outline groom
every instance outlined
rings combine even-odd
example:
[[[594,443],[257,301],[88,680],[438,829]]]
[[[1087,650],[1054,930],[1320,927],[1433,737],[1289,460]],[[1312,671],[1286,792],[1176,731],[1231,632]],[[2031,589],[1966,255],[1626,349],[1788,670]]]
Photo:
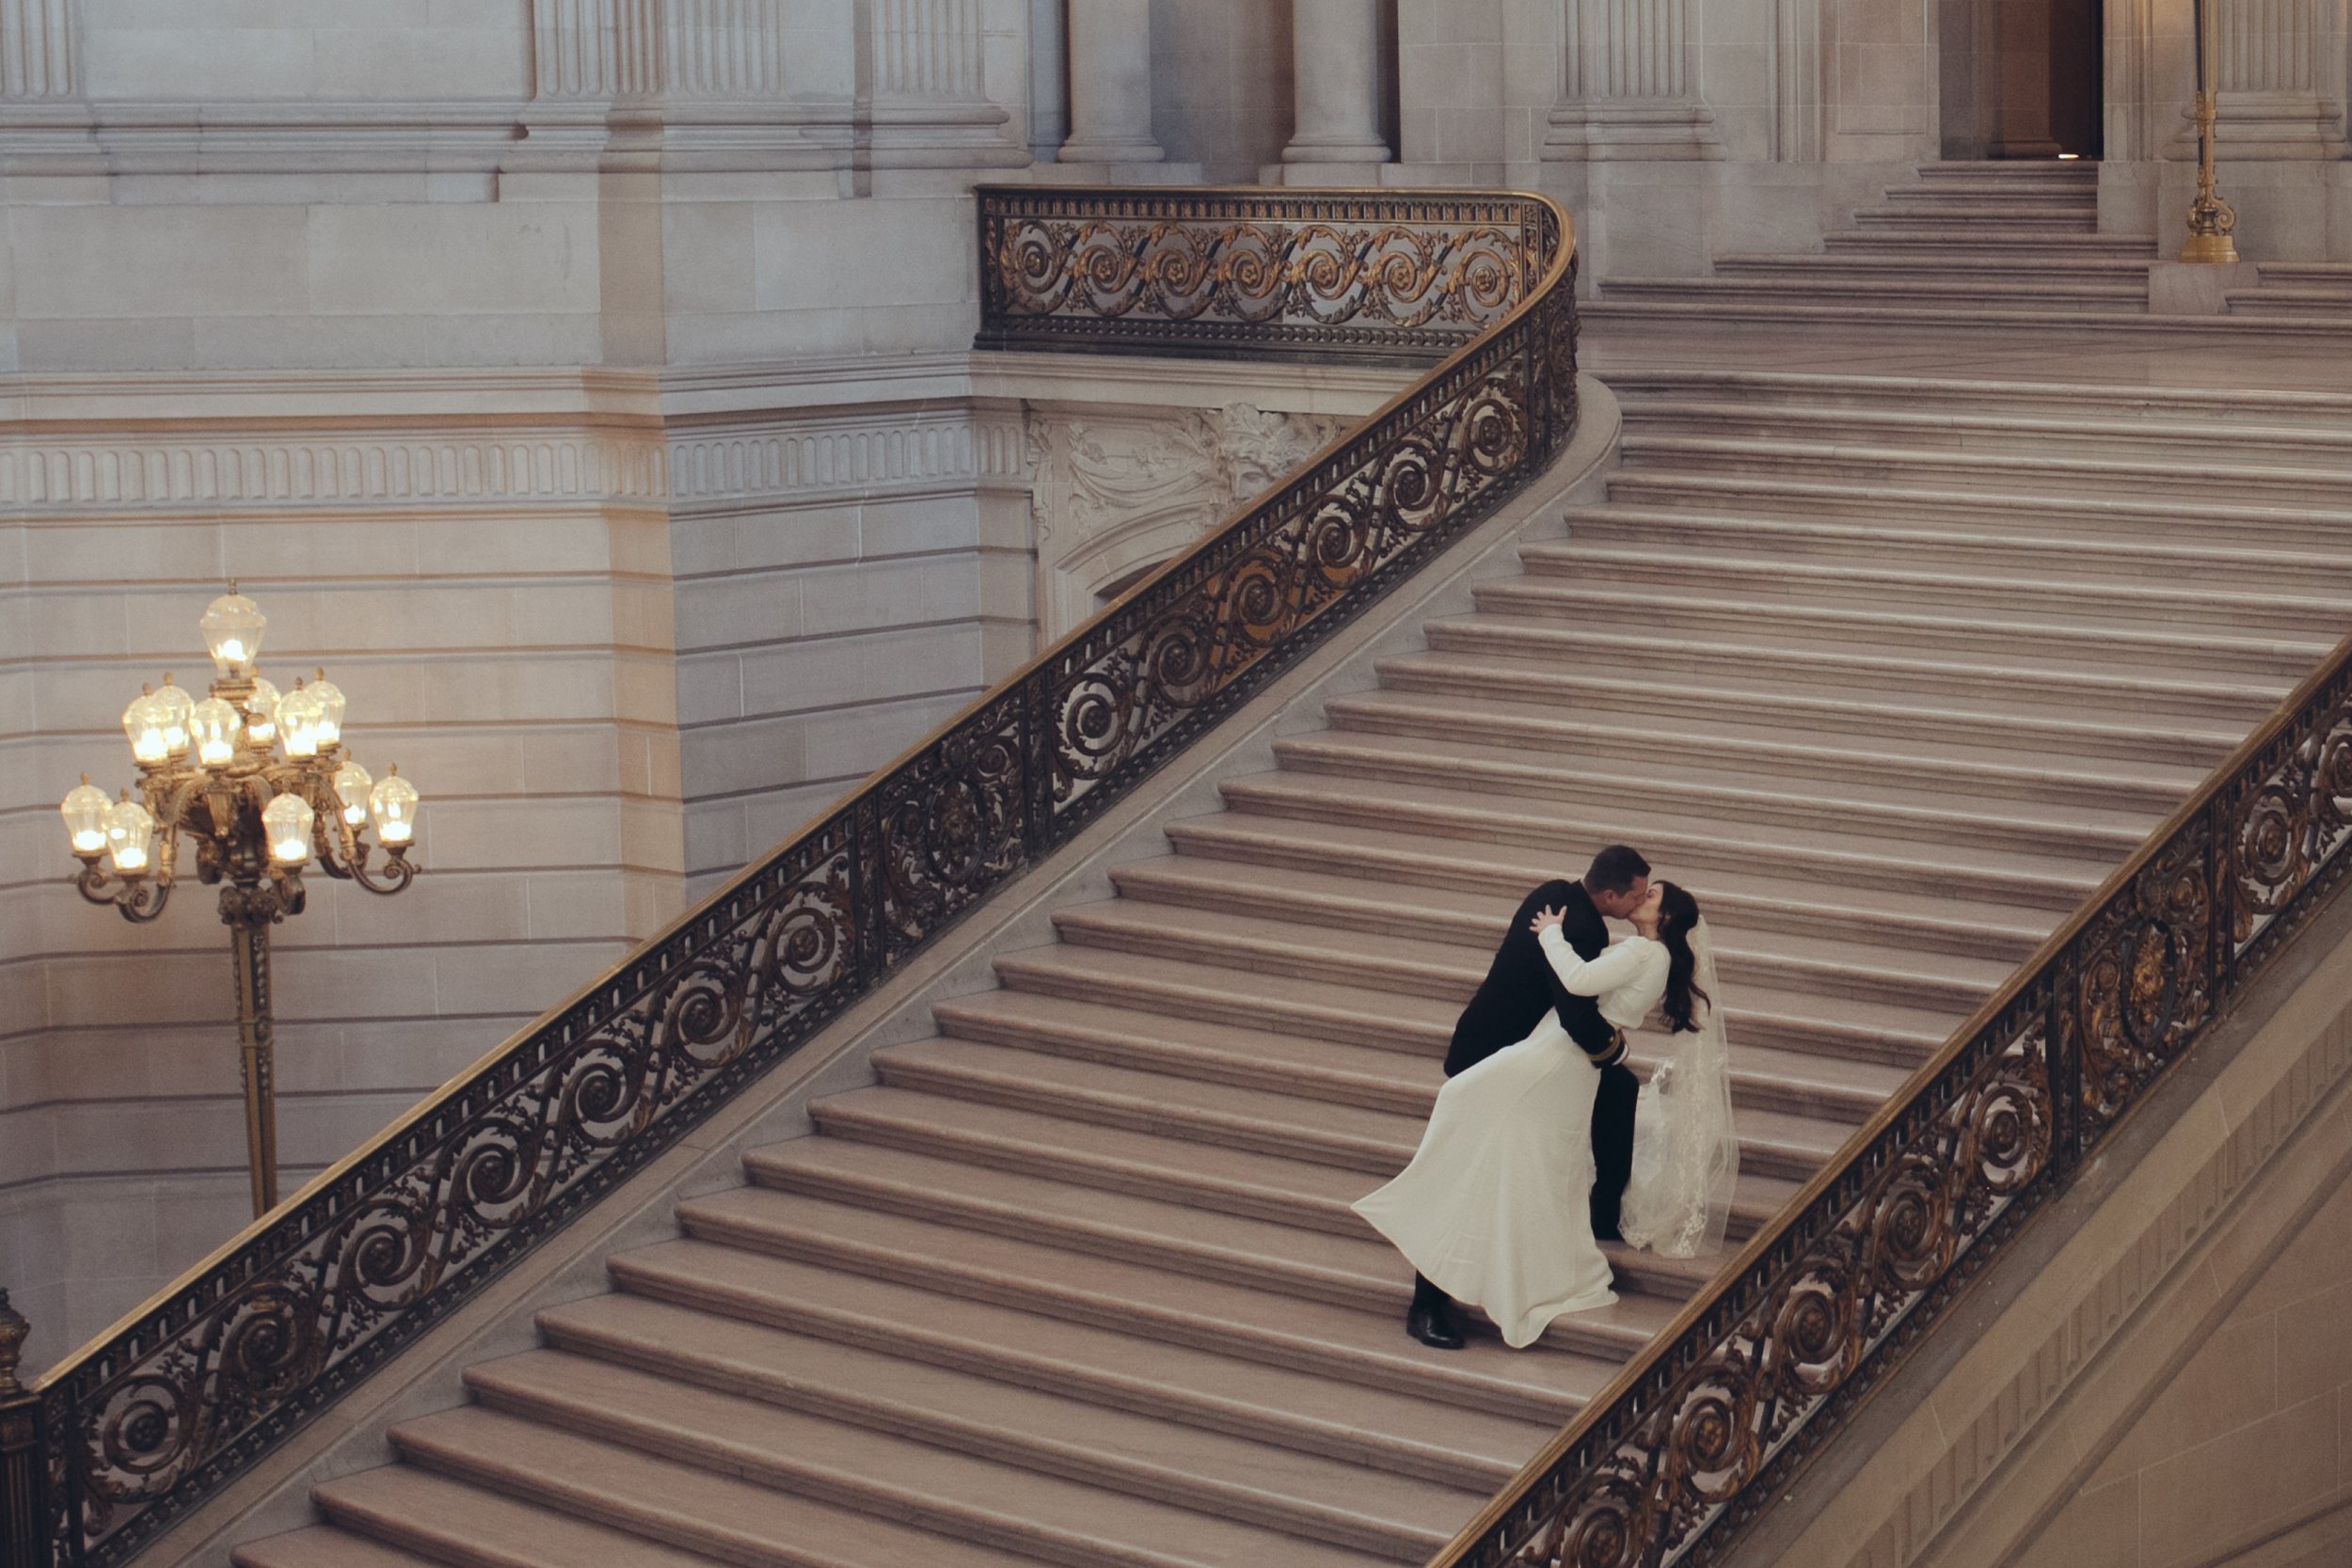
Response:
[[[1619,1240],[1618,1209],[1630,1171],[1638,1081],[1625,1064],[1625,1036],[1604,1020],[1593,999],[1570,994],[1558,979],[1529,926],[1536,911],[1549,908],[1565,909],[1562,930],[1571,948],[1587,960],[1597,958],[1609,942],[1602,916],[1623,918],[1642,904],[1648,892],[1649,866],[1639,851],[1613,845],[1597,853],[1581,883],[1553,879],[1532,891],[1513,916],[1486,978],[1457,1022],[1443,1069],[1449,1079],[1532,1034],[1546,1013],[1556,1009],[1565,1033],[1602,1069],[1591,1125],[1597,1177],[1589,1201],[1596,1240]],[[1465,1342],[1449,1311],[1453,1298],[1418,1273],[1406,1327],[1412,1338],[1434,1348],[1457,1349]]]

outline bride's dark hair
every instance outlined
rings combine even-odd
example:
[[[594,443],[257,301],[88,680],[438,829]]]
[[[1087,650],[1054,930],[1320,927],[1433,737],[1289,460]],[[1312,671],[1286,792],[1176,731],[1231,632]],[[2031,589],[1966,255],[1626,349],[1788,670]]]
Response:
[[[1661,881],[1658,938],[1669,953],[1669,971],[1661,1008],[1673,1033],[1694,1032],[1699,1028],[1694,1002],[1712,1006],[1710,996],[1693,981],[1695,960],[1689,939],[1699,919],[1699,910],[1692,895],[1672,881]]]

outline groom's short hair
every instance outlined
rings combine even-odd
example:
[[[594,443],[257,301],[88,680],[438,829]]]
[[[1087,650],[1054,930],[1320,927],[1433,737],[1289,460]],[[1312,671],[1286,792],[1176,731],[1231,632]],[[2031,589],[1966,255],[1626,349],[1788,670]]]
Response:
[[[1650,865],[1637,850],[1624,845],[1613,845],[1600,850],[1594,858],[1583,879],[1583,884],[1588,892],[1616,895],[1627,893],[1637,879],[1650,875]]]

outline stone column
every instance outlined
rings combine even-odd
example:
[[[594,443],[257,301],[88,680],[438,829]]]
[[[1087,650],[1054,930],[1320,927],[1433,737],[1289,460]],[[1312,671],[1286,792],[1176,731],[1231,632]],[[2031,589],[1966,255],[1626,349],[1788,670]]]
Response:
[[[1378,61],[1377,0],[1292,0],[1295,106],[1295,135],[1283,152],[1284,165],[1379,165],[1390,161],[1391,152],[1377,124]]]
[[[2318,0],[2236,0],[2217,5],[2214,20],[2218,89],[2217,151],[2221,160],[2339,160],[2347,154],[2341,98],[2345,86],[2344,48],[2337,7]]]
[[[1072,134],[1057,154],[1062,163],[1152,164],[1166,157],[1152,133],[1152,80],[1149,0],[1071,0],[1068,11],[1069,72],[1072,103]]]

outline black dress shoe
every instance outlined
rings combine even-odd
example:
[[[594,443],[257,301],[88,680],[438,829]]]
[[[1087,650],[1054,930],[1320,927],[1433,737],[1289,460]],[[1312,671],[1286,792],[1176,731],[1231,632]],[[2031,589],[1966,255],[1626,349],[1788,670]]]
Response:
[[[1465,1339],[1442,1307],[1429,1304],[1416,1304],[1408,1312],[1406,1325],[1409,1336],[1422,1344],[1436,1349],[1454,1350],[1463,1348]]]

